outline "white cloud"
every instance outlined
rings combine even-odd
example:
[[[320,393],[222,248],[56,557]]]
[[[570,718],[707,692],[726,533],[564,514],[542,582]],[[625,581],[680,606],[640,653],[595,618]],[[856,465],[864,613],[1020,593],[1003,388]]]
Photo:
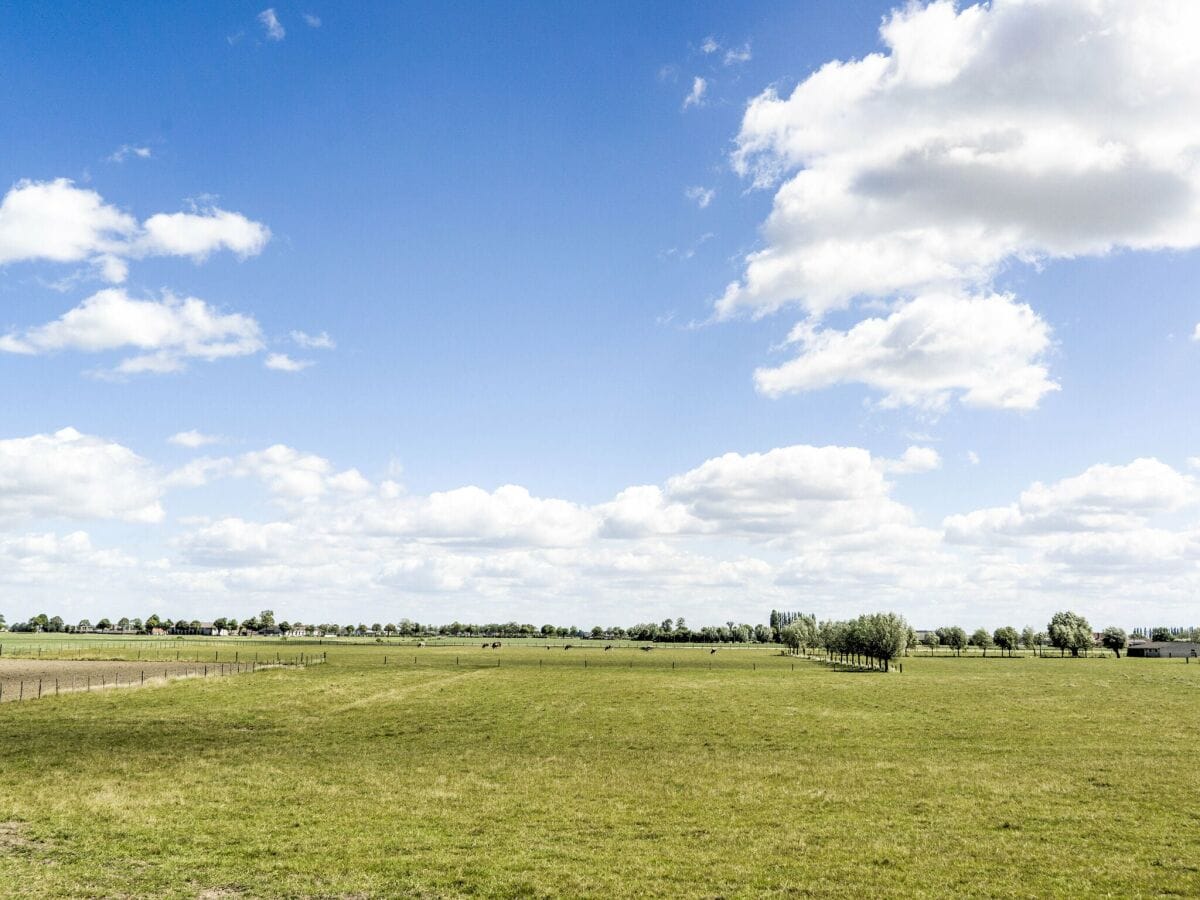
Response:
[[[121,361],[113,372],[120,374],[180,371],[190,359],[213,360],[256,353],[263,347],[259,325],[251,316],[235,313],[222,313],[198,298],[180,298],[167,294],[160,300],[142,300],[131,298],[123,289],[109,288],[98,292],[53,322],[0,337],[0,351],[32,355],[64,350],[72,350],[91,353],[131,348],[145,352]]]
[[[308,349],[334,349],[337,345],[332,338],[324,331],[315,335],[311,335],[299,330],[293,330],[290,334],[291,339],[297,346]]]
[[[213,207],[195,212],[161,213],[152,216],[143,223],[144,233],[136,246],[143,255],[173,255],[190,257],[198,263],[215,251],[227,249],[241,259],[260,254],[271,236],[267,227],[240,214]]]
[[[1006,295],[971,297],[931,294],[898,304],[886,318],[865,318],[846,331],[819,328],[808,320],[794,327],[788,342],[801,348],[798,357],[780,366],[755,371],[757,389],[770,396],[818,389],[841,383],[859,382],[884,392],[883,406],[913,405],[942,410],[956,393],[967,406],[1022,409],[1034,408],[1045,394],[1059,388],[1050,378],[1043,359],[1050,346],[1050,328],[1027,306]]]
[[[694,76],[691,89],[683,103],[683,110],[693,106],[699,107],[704,104],[708,84],[705,78],[698,76]]]
[[[178,446],[194,449],[223,442],[223,438],[213,435],[206,434],[194,429],[186,431],[179,432],[168,438],[169,442]]]
[[[133,145],[125,144],[118,148],[107,158],[109,162],[116,163],[121,163],[129,158],[148,159],[152,157],[152,152],[150,148],[146,146]]]
[[[910,447],[897,459],[879,458],[860,448],[797,446],[717,456],[658,485],[633,485],[595,506],[534,494],[519,485],[412,493],[393,481],[374,482],[321,456],[280,445],[226,459],[199,459],[164,475],[122,446],[71,431],[0,442],[0,594],[31,605],[83,586],[84,595],[145,609],[162,596],[197,614],[222,601],[251,609],[285,603],[288,616],[321,620],[375,617],[403,591],[408,614],[440,618],[623,622],[681,613],[698,624],[736,618],[759,622],[771,606],[790,608],[799,594],[818,615],[844,615],[864,609],[899,608],[919,626],[950,623],[995,625],[1016,615],[1040,617],[1065,604],[1127,626],[1131,610],[1189,609],[1200,583],[1200,529],[1181,521],[1200,506],[1198,483],[1154,459],[1098,466],[1052,484],[1033,484],[1012,506],[948,517],[942,530],[921,526],[912,509],[893,498],[890,477],[936,469],[941,459],[930,447]],[[160,521],[163,491],[202,489],[221,476],[260,481],[271,500],[263,521],[246,512],[257,504],[162,525],[168,557],[133,560],[121,551],[96,547],[83,532],[16,534],[6,531],[6,520],[103,518],[141,522]],[[214,498],[245,497],[248,493],[216,487]],[[78,614],[96,617],[95,600]]]
[[[238,474],[254,475],[264,481],[273,493],[292,498],[301,499],[315,498],[327,490],[326,478],[332,470],[332,465],[324,458],[311,454],[305,454],[284,445],[275,445],[262,451],[246,454],[239,459]]]
[[[883,466],[877,465],[868,452],[857,448],[796,446],[749,454],[730,453],[709,460],[694,469],[668,479],[664,488],[641,486],[624,490],[614,501],[596,508],[605,519],[605,533],[623,536],[658,533],[738,533],[764,539],[794,539],[799,535],[821,532],[844,534],[886,523],[908,523],[912,514],[889,498],[890,487],[883,476]]]
[[[1200,341],[1200,323],[1198,323],[1195,328],[1192,335],[1192,340],[1196,341]]]
[[[900,474],[912,474],[933,471],[941,467],[942,461],[940,455],[935,449],[926,447],[909,446],[898,460],[881,460],[885,472]]]
[[[138,230],[138,224],[134,218],[107,203],[94,191],[76,188],[69,180],[59,179],[51,182],[20,181],[8,191],[0,205],[0,265],[18,261],[40,259],[58,262],[77,262],[98,254],[114,253],[125,247]]]
[[[264,365],[268,368],[277,371],[292,373],[299,372],[313,365],[312,361],[295,359],[284,353],[271,353],[265,358]]]
[[[302,18],[309,27],[314,28],[319,28],[322,24],[322,20],[317,15],[310,13],[303,13]]]
[[[731,48],[726,51],[723,58],[723,66],[729,66],[750,61],[752,58],[751,46],[748,41],[739,47],[735,48]]]
[[[713,36],[709,36],[704,39],[700,46],[701,52],[706,55],[710,55],[720,50],[720,45]]]
[[[1200,119],[1200,54],[1191,38],[1200,27],[1200,6],[1165,2],[1150,11],[1138,4],[1081,0],[1041,3],[1006,0],[959,9],[949,0],[927,4],[911,3],[887,17],[880,32],[886,51],[848,62],[830,62],[801,82],[787,98],[769,88],[748,104],[733,156],[734,167],[763,187],[781,182],[763,232],[764,247],[746,257],[743,277],[729,286],[717,304],[718,316],[766,314],[793,304],[815,318],[862,297],[940,296],[951,300],[985,293],[1004,264],[1104,254],[1116,249],[1183,249],[1200,245]],[[1001,353],[1016,368],[1022,396],[1035,403],[1039,390],[1026,353]]]
[[[257,18],[264,30],[265,35],[269,41],[282,41],[286,35],[286,31],[279,19],[274,8],[267,8],[258,14]]]
[[[1152,517],[1171,513],[1200,502],[1200,487],[1193,476],[1183,474],[1154,458],[1142,458],[1122,466],[1101,464],[1093,466],[1080,475],[1049,485],[1038,482],[1022,493],[1016,504],[947,517],[945,526],[949,539],[961,542],[1005,541],[1031,535],[1132,530],[1143,528]]]
[[[122,445],[66,428],[54,433],[0,440],[0,519],[113,519],[149,523],[161,521],[164,514],[160,502],[162,487],[160,480],[146,461]]]
[[[158,213],[140,223],[132,216],[105,202],[96,191],[78,188],[68,178],[44,182],[18,181],[0,201],[0,266],[16,262],[41,260],[58,263],[90,262],[104,279],[117,284],[128,276],[128,259],[165,255],[187,256],[198,262],[217,250],[228,249],[242,259],[260,253],[270,238],[269,228],[240,214],[214,207],[172,214]]]
[[[685,191],[685,197],[690,200],[696,203],[698,207],[702,209],[707,208],[715,197],[715,190],[701,186],[690,186]]]
[[[966,453],[966,459],[969,464],[974,465],[978,465],[980,462],[980,457],[974,450],[968,450]]]

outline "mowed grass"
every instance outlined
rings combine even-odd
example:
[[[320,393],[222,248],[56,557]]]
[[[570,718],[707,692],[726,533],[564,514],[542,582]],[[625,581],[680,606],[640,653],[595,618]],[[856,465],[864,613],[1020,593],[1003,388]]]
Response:
[[[707,651],[445,647],[293,646],[290,651],[328,652],[327,664],[0,706],[0,894],[7,896],[695,896],[1200,895],[1200,666],[1176,660],[908,659],[902,676],[846,672],[762,650]]]

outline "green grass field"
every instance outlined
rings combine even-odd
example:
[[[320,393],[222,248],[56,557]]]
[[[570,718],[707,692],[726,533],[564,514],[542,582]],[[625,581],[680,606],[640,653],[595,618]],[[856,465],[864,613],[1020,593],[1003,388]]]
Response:
[[[902,674],[849,673],[768,650],[573,649],[451,647],[145,640],[94,646],[97,658],[177,649],[199,660],[227,654],[327,653],[324,665],[0,705],[0,895],[33,897],[750,896],[1200,895],[1200,666],[1176,660],[909,658]]]

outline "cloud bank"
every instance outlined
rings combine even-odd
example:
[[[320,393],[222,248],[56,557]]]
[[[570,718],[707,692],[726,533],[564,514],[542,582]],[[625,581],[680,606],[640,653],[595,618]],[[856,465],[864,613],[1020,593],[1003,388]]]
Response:
[[[807,318],[793,336],[797,359],[759,376],[759,387],[769,393],[810,390],[841,381],[857,381],[884,392],[889,404],[942,405],[949,391],[971,405],[1029,409],[1057,386],[1045,371],[1049,326],[1030,307],[991,286],[1004,267],[1114,252],[1191,249],[1200,243],[1200,56],[1193,38],[1200,26],[1200,8],[1185,2],[1138,4],[1100,0],[1004,0],[958,9],[952,1],[904,6],[886,18],[879,33],[884,49],[857,60],[828,62],[784,97],[772,87],[748,103],[732,157],[734,169],[757,186],[775,189],[773,208],[763,228],[763,247],[746,257],[742,277],[728,286],[716,305],[717,317],[762,316],[793,306]],[[837,333],[819,327],[824,315],[873,297],[891,305],[888,314]],[[976,315],[1001,321],[999,335],[968,327]],[[980,372],[970,372],[954,361],[963,352],[981,357]],[[864,349],[874,362],[855,364],[845,358],[850,349]]]
[[[287,605],[289,615],[324,619],[360,616],[365,608],[423,617],[546,617],[591,624],[674,614],[761,619],[771,606],[837,615],[849,609],[898,607],[922,625],[1041,615],[1065,603],[1125,619],[1133,608],[1160,613],[1188,609],[1200,584],[1200,487],[1194,475],[1153,458],[1095,466],[1055,482],[1032,484],[1008,505],[960,512],[931,525],[895,496],[898,479],[919,479],[943,464],[936,450],[916,445],[889,459],[856,447],[799,445],[716,456],[659,483],[626,486],[607,501],[592,504],[539,495],[520,485],[462,486],[423,494],[282,444],[234,456],[201,457],[176,470],[154,465],[118,442],[66,430],[0,441],[0,557],[0,596],[21,604],[70,584],[115,585],[107,602],[146,608],[168,595],[178,610],[198,615],[212,606]],[[163,553],[139,559],[79,531],[80,520],[156,530]],[[174,495],[186,489],[210,513],[171,519]],[[230,478],[251,502],[224,514]],[[204,435],[181,434],[176,444],[195,448],[205,445]]]

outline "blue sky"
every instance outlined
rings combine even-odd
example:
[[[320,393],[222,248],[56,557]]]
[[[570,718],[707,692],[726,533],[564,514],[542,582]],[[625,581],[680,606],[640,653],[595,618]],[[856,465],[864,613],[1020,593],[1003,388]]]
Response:
[[[1190,188],[1194,165],[1158,139],[1195,108],[1192,57],[1168,40],[1188,11],[1164,12],[1150,34],[1107,43],[1077,66],[1104,65],[1089,94],[1050,64],[1084,35],[1135,32],[1118,6],[1083,12],[1068,1],[972,8],[941,3],[894,13],[891,3],[514,5],[283,4],[155,4],[11,6],[0,13],[5,191],[51,184],[130,218],[120,246],[58,252],[20,220],[0,236],[1,374],[7,411],[0,440],[0,532],[13,574],[0,577],[0,611],[179,612],[287,607],[303,618],[515,618],[611,622],[684,614],[698,620],[759,619],[774,605],[838,615],[889,605],[923,624],[944,610],[968,624],[1035,621],[1066,602],[1121,624],[1185,616],[1197,585],[1194,493],[1198,430],[1190,390],[1200,372]],[[1120,106],[1129,61],[1149,56],[1178,63],[1150,73],[1159,101]],[[197,299],[205,320],[146,335],[173,308],[166,294]],[[635,528],[608,505],[637,485],[659,490]],[[111,291],[132,302],[66,328],[47,324]],[[108,498],[117,467],[159,510]],[[1006,39],[1023,29],[1060,42],[1056,54]],[[946,350],[896,356],[915,330]],[[809,81],[823,65],[840,60],[841,81]],[[104,277],[101,257],[120,259],[125,278]],[[496,499],[504,485],[519,485],[532,500]],[[1029,73],[1030,83],[1009,88],[995,73]],[[157,371],[116,371],[145,355]],[[775,391],[754,374],[778,369]],[[353,469],[364,485],[330,481]]]

